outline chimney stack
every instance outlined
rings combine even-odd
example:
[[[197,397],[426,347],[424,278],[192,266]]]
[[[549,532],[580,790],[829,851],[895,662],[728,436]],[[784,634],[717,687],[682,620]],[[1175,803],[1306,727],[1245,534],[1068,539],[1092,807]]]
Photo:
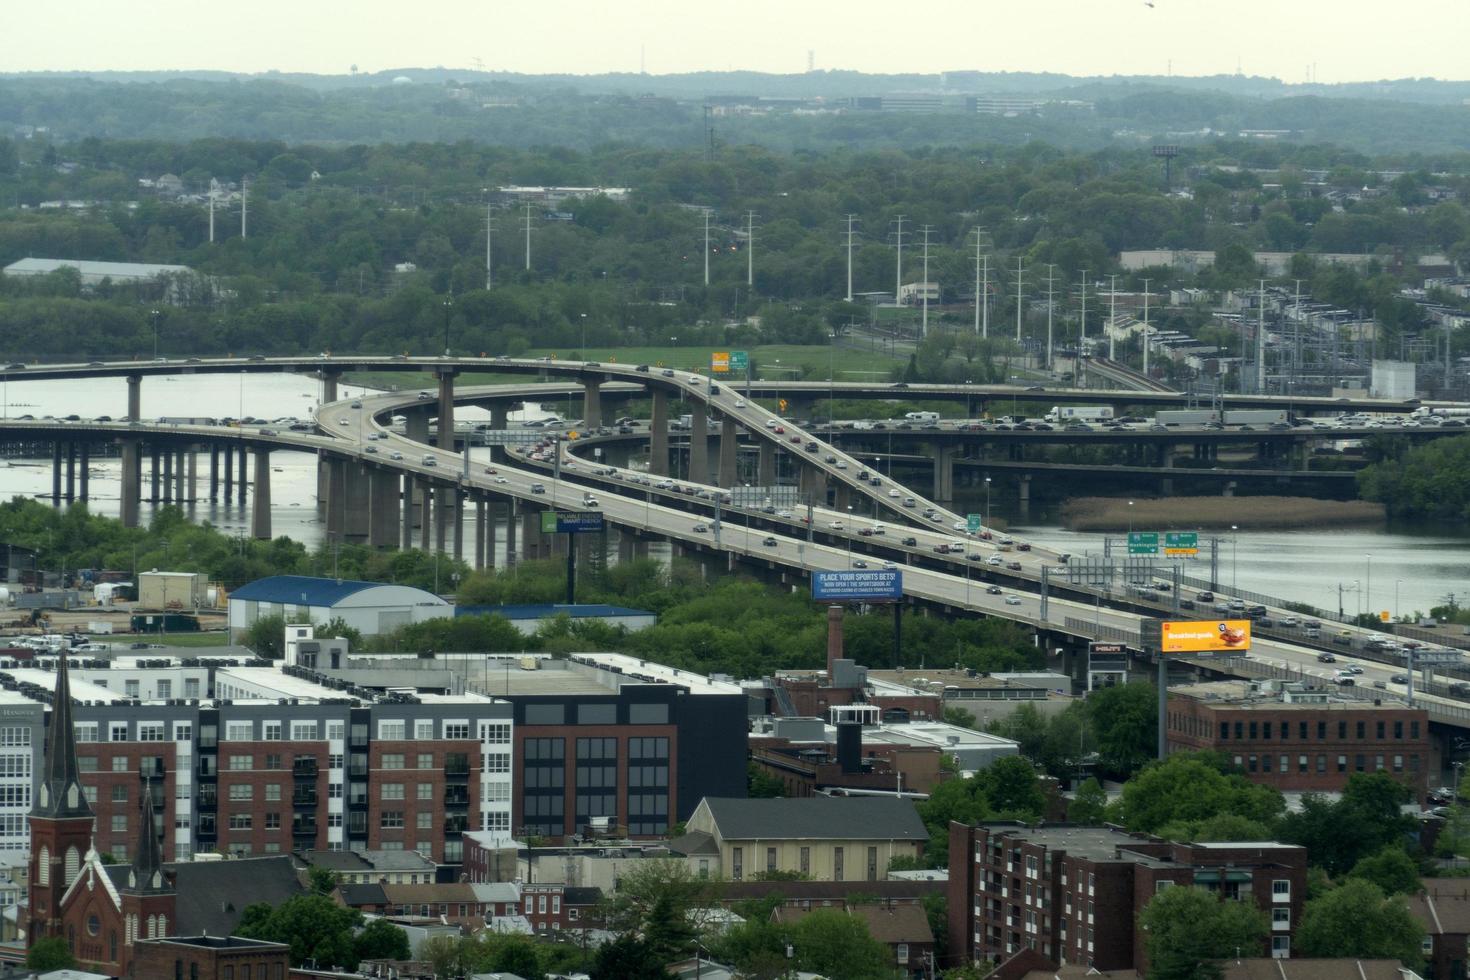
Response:
[[[826,666],[828,683],[833,683],[833,675],[835,662],[844,657],[843,618],[843,608],[839,605],[828,606],[827,619],[828,626],[827,645],[827,662]]]

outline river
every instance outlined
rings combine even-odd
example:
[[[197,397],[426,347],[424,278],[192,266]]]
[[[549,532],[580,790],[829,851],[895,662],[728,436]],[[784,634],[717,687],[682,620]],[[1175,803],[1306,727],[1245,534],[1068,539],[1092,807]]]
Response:
[[[1290,598],[1336,610],[1341,586],[1342,607],[1349,613],[1370,609],[1398,614],[1426,611],[1452,592],[1460,604],[1470,603],[1470,534],[1465,529],[1393,524],[1389,528],[1251,532],[1248,528],[1219,536],[1218,566],[1220,584]],[[298,374],[242,374],[235,378],[217,374],[145,379],[142,388],[142,417],[253,416],[274,420],[285,417],[310,418],[320,398],[320,382]],[[119,378],[83,383],[64,381],[5,382],[0,388],[5,417],[77,414],[85,418],[126,413],[126,383]],[[272,454],[273,531],[316,547],[325,531],[315,512],[316,470],[315,455],[280,451]],[[8,459],[0,467],[0,498],[50,494],[50,459]],[[1048,514],[1032,525],[1016,520],[1012,529],[1038,544],[1077,554],[1102,551],[1102,535],[1075,533],[1058,526]],[[90,484],[92,512],[116,517],[119,503],[120,462],[117,457],[92,458]],[[207,520],[228,534],[249,533],[249,506],[201,501],[188,511],[195,520]],[[1186,563],[1186,574],[1209,578],[1208,535],[1201,534],[1201,560]],[[487,411],[465,407],[456,416],[471,421],[489,420]],[[528,403],[523,417],[546,417],[546,407]],[[363,394],[369,389],[343,384],[339,397]],[[207,487],[207,460],[200,475],[200,491]],[[472,452],[477,459],[488,459],[487,448]],[[152,510],[145,501],[141,515],[146,522]],[[496,534],[501,553],[506,535]]]

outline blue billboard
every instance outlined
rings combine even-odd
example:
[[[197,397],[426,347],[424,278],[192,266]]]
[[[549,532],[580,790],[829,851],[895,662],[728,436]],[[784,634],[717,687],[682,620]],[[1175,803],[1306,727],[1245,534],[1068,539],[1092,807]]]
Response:
[[[599,532],[604,530],[604,518],[601,511],[565,512],[544,511],[541,515],[542,533],[569,533]]]
[[[838,570],[813,572],[813,598],[818,602],[868,601],[879,602],[900,600],[903,594],[901,569],[887,570]]]

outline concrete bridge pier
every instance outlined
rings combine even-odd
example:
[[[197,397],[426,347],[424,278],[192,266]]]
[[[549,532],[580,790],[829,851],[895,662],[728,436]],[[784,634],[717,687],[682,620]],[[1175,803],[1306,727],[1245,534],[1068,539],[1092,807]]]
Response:
[[[326,404],[337,401],[339,397],[338,387],[341,371],[323,371],[317,372],[321,380],[321,404]]]
[[[254,449],[256,479],[252,510],[252,536],[260,540],[270,540],[272,536],[271,505],[271,482],[270,449],[262,447]]]
[[[399,477],[394,471],[384,468],[376,467],[369,470],[369,517],[368,544],[375,548],[392,548],[398,543],[401,523]]]
[[[625,564],[630,563],[634,560],[635,554],[634,537],[628,530],[621,530],[618,536],[618,543],[617,560],[618,564]]]
[[[429,411],[425,409],[405,411],[406,420],[405,425],[405,434],[408,439],[425,445],[429,444]]]
[[[344,460],[346,502],[345,507],[344,540],[359,544],[368,542],[371,529],[370,509],[371,505],[371,472],[359,460]],[[257,468],[257,485],[260,476]]]
[[[328,537],[334,544],[344,542],[347,526],[347,485],[346,460],[336,456],[325,456],[325,463],[328,477],[327,484],[325,523]]]
[[[484,550],[483,569],[493,569],[497,566],[495,556],[500,506],[493,497],[484,499],[485,511],[481,538]]]
[[[522,557],[529,560],[533,560],[543,557],[542,550],[544,542],[540,529],[540,517],[538,511],[529,508],[521,512],[520,528],[522,541],[521,548]]]
[[[836,510],[840,512],[848,509],[851,504],[851,496],[849,486],[845,483],[837,482],[833,481],[831,484],[834,489],[834,505]]]
[[[478,571],[484,569],[486,565],[486,548],[487,502],[482,496],[474,495],[474,521],[473,525],[474,545],[474,559],[473,568]]]
[[[426,552],[430,550],[432,529],[432,508],[433,486],[431,482],[421,478],[418,483],[418,498],[420,503],[418,510],[420,535],[419,542],[419,548]]]
[[[226,445],[221,450],[223,457],[224,470],[223,485],[223,499],[225,503],[229,503],[234,491],[234,456],[233,447]],[[326,500],[328,489],[324,480],[319,480],[318,504],[319,518],[325,519],[326,513]],[[154,460],[154,479],[156,484],[157,460],[155,455]],[[319,456],[319,467],[321,465],[320,460],[324,458]]]
[[[158,499],[167,504],[171,504],[173,500],[173,492],[174,482],[173,473],[174,453],[170,450],[162,453],[162,481],[159,487]]]
[[[706,408],[701,403],[694,403],[692,412],[689,448],[689,467],[687,478],[694,483],[708,484],[710,480],[708,457],[708,422]]]
[[[174,476],[174,498],[176,503],[182,505],[187,499],[186,492],[187,460],[190,452],[186,448],[175,451]]]
[[[454,380],[458,372],[453,369],[439,369],[437,373],[438,377],[438,436],[436,444],[443,452],[453,452],[455,443],[454,438]]]
[[[68,505],[74,502],[76,498],[76,474],[77,448],[75,443],[67,443],[65,454],[65,500]]]
[[[247,480],[247,467],[246,448],[242,443],[239,447],[239,479],[236,486],[238,502],[242,507],[246,503]]]
[[[934,454],[934,499],[938,502],[948,502],[953,500],[954,492],[954,449],[946,447],[934,446],[932,450]]]
[[[775,444],[762,440],[759,445],[758,452],[758,486],[769,487],[775,485],[776,479],[776,459]]]
[[[722,422],[719,444],[719,459],[717,477],[717,485],[727,489],[735,486],[738,481],[738,451],[739,427],[732,417],[726,415]]]
[[[452,555],[457,560],[462,560],[464,555],[464,502],[466,498],[463,492],[456,487],[451,487],[449,495],[449,518],[451,522]]]
[[[649,474],[667,477],[669,470],[668,394],[661,389],[653,389],[652,394],[652,408],[650,424],[650,441]]]
[[[126,377],[127,391],[127,420],[132,421],[141,421],[141,391],[142,375],[130,375]]]
[[[86,503],[89,498],[90,443],[82,443],[80,447],[79,482],[80,486],[79,493],[79,499]]]
[[[329,491],[329,457],[324,450],[318,449],[317,454],[317,480],[316,503],[317,516],[319,520],[325,518]],[[224,497],[228,500],[230,493],[227,476],[227,483]],[[229,459],[227,450],[226,461],[226,473],[228,474]]]
[[[507,566],[513,565],[520,557],[517,551],[517,521],[519,513],[519,501],[515,498],[508,498],[506,504],[506,544]]]
[[[1170,477],[1165,477],[1161,479],[1161,493],[1166,496],[1174,494],[1174,480]],[[1171,469],[1174,467],[1174,458],[1173,453],[1166,450],[1161,455],[1160,466]]]
[[[413,529],[415,525],[415,482],[412,474],[406,472],[400,475],[395,474],[395,482],[399,483],[401,487],[402,515],[401,524],[399,528],[399,547],[403,550],[409,550],[413,545]]]
[[[1023,521],[1029,518],[1029,511],[1031,487],[1031,475],[1022,473],[1018,481],[1018,513]]]
[[[141,486],[140,473],[140,443],[134,439],[123,440],[121,447],[121,481],[120,514],[124,527],[137,527],[139,523]]]
[[[503,431],[509,428],[509,408],[502,402],[497,402],[491,406],[491,429],[497,431]],[[505,445],[496,445],[492,444],[489,448],[490,459],[495,462],[505,462],[508,458],[508,451]]]
[[[593,379],[584,380],[583,419],[584,428],[593,429],[602,426],[602,415],[600,381]]]
[[[52,506],[59,506],[62,498],[62,448],[60,442],[52,442]]]
[[[433,510],[434,542],[435,550],[442,553],[447,549],[449,517],[452,508],[450,501],[450,488],[445,485],[441,484],[434,487],[434,506]]]
[[[186,499],[191,506],[198,500],[198,445],[191,445],[188,449],[186,460],[187,473],[186,488]],[[85,455],[84,457],[84,469],[85,467]]]

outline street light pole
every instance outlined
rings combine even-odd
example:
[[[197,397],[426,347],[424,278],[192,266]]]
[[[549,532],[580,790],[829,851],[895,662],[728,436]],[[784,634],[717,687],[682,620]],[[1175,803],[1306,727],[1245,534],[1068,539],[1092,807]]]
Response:
[[[450,340],[450,318],[453,305],[452,296],[443,300],[444,318],[444,356],[448,357],[451,353]]]
[[[150,317],[152,321],[153,331],[153,356],[156,361],[159,354],[159,323],[161,316],[161,311],[155,308],[150,311]]]
[[[1231,525],[1232,535],[1232,594],[1238,596],[1237,580],[1238,562],[1238,525]]]
[[[987,475],[984,479],[986,495],[984,530],[989,533],[991,527],[990,520],[990,500],[991,478]]]
[[[1371,560],[1372,556],[1370,552],[1366,556],[1365,610],[1370,616],[1373,615],[1373,606],[1371,598]]]

